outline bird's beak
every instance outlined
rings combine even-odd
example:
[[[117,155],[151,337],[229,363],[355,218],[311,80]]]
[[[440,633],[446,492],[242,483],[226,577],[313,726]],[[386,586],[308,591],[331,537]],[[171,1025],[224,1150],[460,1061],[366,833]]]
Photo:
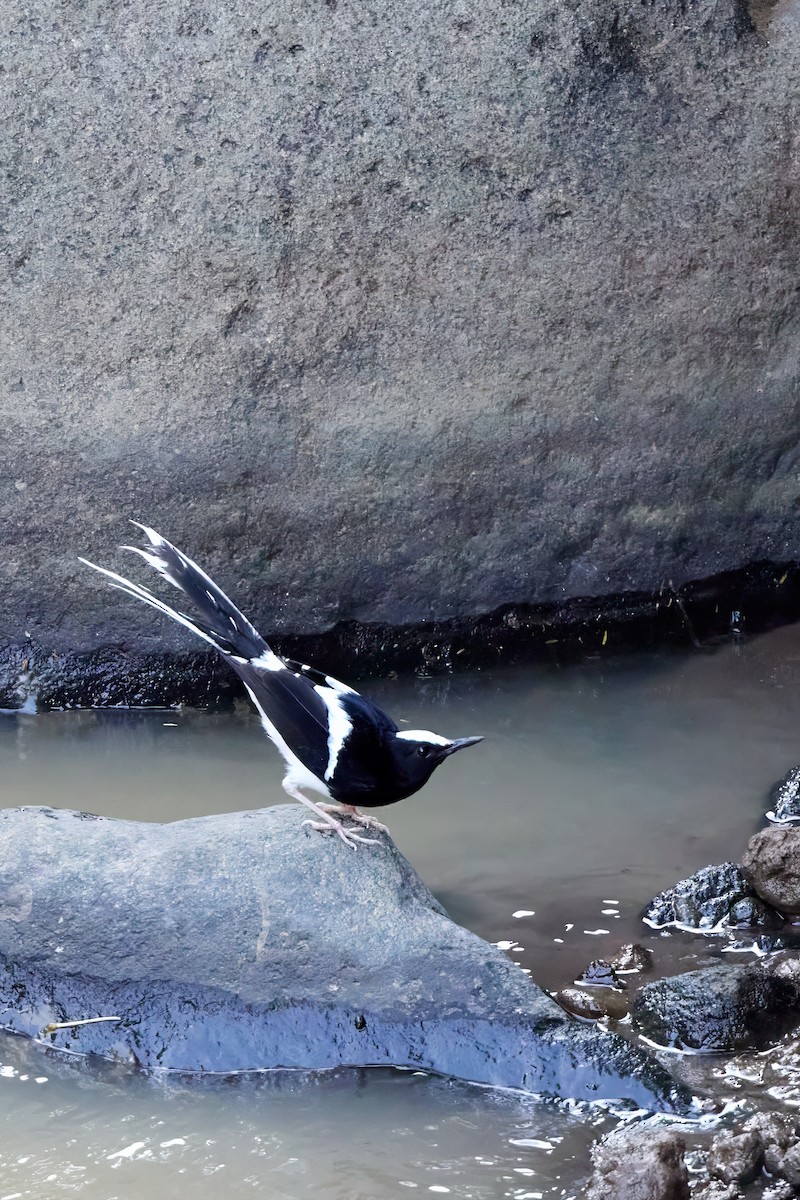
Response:
[[[484,740],[483,736],[476,736],[452,740],[445,751],[446,757],[457,751],[464,748],[478,743]]]

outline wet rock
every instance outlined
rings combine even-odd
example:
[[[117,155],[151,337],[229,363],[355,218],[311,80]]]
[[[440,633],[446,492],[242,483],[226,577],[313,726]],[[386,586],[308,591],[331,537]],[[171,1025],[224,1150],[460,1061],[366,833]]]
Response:
[[[758,962],[753,964],[710,966],[644,985],[637,994],[631,1010],[634,1025],[646,1036],[657,1044],[676,1048],[709,1051],[733,1051],[764,1046],[800,1022],[800,999],[793,982],[773,972],[769,964]]]
[[[713,1140],[707,1156],[707,1167],[711,1175],[726,1184],[748,1184],[757,1178],[764,1162],[764,1144],[759,1131],[754,1129],[739,1133],[723,1132],[717,1135]]]
[[[800,1187],[800,1140],[797,1129],[797,1117],[791,1114],[780,1112],[756,1114],[745,1122],[744,1130],[754,1132],[760,1137],[764,1150],[764,1165],[769,1174],[785,1180],[793,1187]]]
[[[611,965],[617,973],[644,972],[651,970],[653,955],[651,950],[637,943],[629,943],[622,946],[610,960]]]
[[[761,1193],[760,1200],[795,1200],[798,1194],[794,1187],[785,1181],[779,1180],[765,1188]]]
[[[743,1192],[734,1184],[726,1184],[718,1180],[710,1180],[709,1182],[692,1191],[692,1200],[743,1200]]]
[[[604,1137],[591,1148],[594,1171],[585,1195],[585,1200],[689,1200],[688,1171],[684,1162],[685,1144],[683,1138],[673,1132],[644,1123],[630,1128],[617,1129]]]
[[[575,1022],[498,950],[452,922],[388,837],[356,851],[304,827],[305,812],[296,804],[159,825],[98,818],[45,808],[0,809],[0,1017],[3,1027],[77,1053],[96,1053],[117,1061],[190,1072],[374,1064],[407,1065],[482,1082],[575,1097],[626,1096],[646,1105],[685,1107],[689,1099],[656,1061],[615,1036]],[[72,1023],[102,1015],[115,1020],[83,1025]]]
[[[720,927],[732,927],[747,926],[775,928],[783,923],[779,914],[755,894],[754,889],[740,867],[732,862],[708,866],[656,896],[645,911],[643,919],[653,927],[660,928],[671,925],[704,932]]]
[[[583,1019],[598,1020],[608,1017],[613,1020],[620,1020],[627,1015],[629,1002],[627,996],[615,990],[606,989],[567,987],[554,994],[554,999],[568,1011]]]
[[[601,959],[592,961],[575,982],[579,986],[588,987],[611,988],[617,990],[624,990],[628,985],[619,978],[611,964]]]
[[[800,821],[800,765],[790,770],[787,774],[770,792],[770,807],[766,814],[768,819],[777,823]]]
[[[800,913],[800,828],[780,828],[770,827],[759,831],[749,841],[742,865],[750,886],[765,902],[784,913],[793,915]]]

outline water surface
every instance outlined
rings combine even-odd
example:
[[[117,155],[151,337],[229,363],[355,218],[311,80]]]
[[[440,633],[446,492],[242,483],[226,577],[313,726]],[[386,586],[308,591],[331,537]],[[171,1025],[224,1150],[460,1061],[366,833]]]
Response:
[[[761,824],[769,786],[800,759],[800,626],[708,651],[603,658],[570,667],[498,669],[451,677],[373,681],[365,689],[401,723],[454,736],[485,734],[486,742],[448,761],[419,795],[381,813],[399,846],[455,918],[487,939],[507,944],[509,954],[549,990],[567,985],[588,962],[635,938],[654,948],[660,974],[689,968],[720,954],[721,942],[653,932],[640,924],[640,909],[656,892],[708,862],[740,857],[748,837]],[[182,1196],[188,1185],[196,1197],[261,1195],[290,1200],[311,1194],[372,1200],[427,1193],[477,1199],[580,1195],[591,1139],[614,1119],[603,1111],[560,1105],[404,1072],[346,1071],[330,1075],[285,1073],[188,1086],[176,1080],[156,1083],[125,1071],[56,1059],[28,1043],[0,1035],[0,1200],[16,1197],[147,1200]],[[279,760],[244,703],[235,713],[112,711],[0,716],[0,803],[49,804],[155,822],[284,802]]]

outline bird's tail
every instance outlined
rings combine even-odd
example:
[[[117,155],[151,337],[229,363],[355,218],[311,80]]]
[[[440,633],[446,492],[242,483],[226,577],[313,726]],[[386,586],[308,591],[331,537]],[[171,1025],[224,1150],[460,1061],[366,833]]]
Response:
[[[282,666],[281,662],[254,627],[197,564],[152,529],[138,522],[131,522],[143,530],[147,543],[146,549],[130,546],[120,547],[140,555],[144,560],[191,601],[201,615],[201,619],[196,619],[162,601],[147,589],[108,569],[98,566],[83,557],[79,560],[107,577],[112,586],[160,611],[199,636],[227,657],[241,661],[261,660],[265,666]]]

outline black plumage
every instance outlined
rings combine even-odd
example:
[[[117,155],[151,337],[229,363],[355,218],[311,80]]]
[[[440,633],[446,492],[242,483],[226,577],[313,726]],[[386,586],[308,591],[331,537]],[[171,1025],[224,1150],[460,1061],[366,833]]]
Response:
[[[194,617],[165,603],[145,588],[85,559],[80,560],[106,576],[114,587],[164,613],[215,647],[242,679],[258,711],[265,731],[280,751],[288,767],[282,784],[289,795],[313,809],[322,821],[309,823],[317,828],[336,832],[348,845],[373,841],[345,827],[337,817],[346,816],[358,823],[382,828],[373,819],[358,812],[358,807],[380,807],[400,801],[422,788],[438,765],[453,752],[480,741],[481,737],[447,739],[425,730],[401,731],[386,713],[351,688],[320,671],[277,655],[252,625],[200,567],[152,529],[134,522],[145,533],[147,548],[123,547],[136,553],[188,598],[201,615]],[[332,811],[302,795],[301,788],[313,789],[343,806]]]

